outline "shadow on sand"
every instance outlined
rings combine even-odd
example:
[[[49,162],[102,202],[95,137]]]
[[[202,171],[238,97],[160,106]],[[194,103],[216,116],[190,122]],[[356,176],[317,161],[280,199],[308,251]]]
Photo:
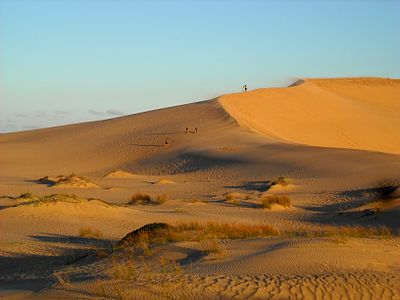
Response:
[[[44,234],[40,235],[31,236],[31,238],[50,244],[45,248],[49,250],[42,254],[19,254],[9,253],[4,256],[0,256],[0,267],[1,271],[0,278],[0,290],[15,290],[36,292],[48,287],[55,283],[56,279],[53,273],[65,266],[78,262],[88,264],[95,260],[94,256],[85,261],[84,258],[91,256],[95,249],[105,248],[110,249],[112,241],[108,240],[62,235]]]
[[[391,201],[390,193],[396,189],[393,187],[380,187],[378,188],[371,188],[343,191],[337,195],[340,200],[341,196],[344,201],[338,203],[323,205],[315,207],[313,206],[297,206],[300,208],[311,211],[316,213],[304,215],[303,220],[313,223],[336,226],[355,225],[373,227],[386,226],[396,231],[400,226],[399,210],[391,210],[383,211],[380,209],[362,209],[361,206],[378,201]]]
[[[271,186],[271,182],[269,181],[245,181],[240,184],[241,185],[233,186],[225,186],[225,188],[242,189],[240,190],[253,191],[264,192],[268,190]]]

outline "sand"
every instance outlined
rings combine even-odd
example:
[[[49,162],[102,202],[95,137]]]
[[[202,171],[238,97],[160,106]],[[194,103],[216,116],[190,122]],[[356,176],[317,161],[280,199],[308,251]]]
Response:
[[[261,89],[248,92],[244,95],[240,94],[232,94],[221,97],[219,101],[229,114],[241,124],[258,131],[273,139],[309,145],[328,147],[356,149],[400,154],[400,138],[398,131],[400,124],[400,80],[382,79],[378,78],[350,79],[317,80],[319,79],[306,80],[300,84],[287,88]]]
[[[226,95],[210,100],[101,121],[69,125],[0,135],[0,295],[8,299],[93,299],[97,298],[158,299],[183,298],[236,299],[282,299],[298,297],[322,299],[352,298],[400,299],[399,236],[377,236],[349,237],[287,236],[285,232],[313,232],[327,228],[343,226],[386,227],[394,232],[400,228],[399,188],[386,195],[385,185],[397,185],[400,178],[400,80],[379,78],[344,78],[340,79],[307,79],[287,88],[260,89],[243,93]],[[181,241],[151,246],[149,252],[134,254],[139,274],[137,280],[117,280],[108,275],[116,262],[126,259],[126,252],[102,253],[131,231],[151,222],[165,222],[173,225],[182,222],[210,222],[244,224],[269,224],[284,234],[278,236],[238,240],[212,239],[219,251],[205,254],[201,241]],[[272,195],[289,197],[292,205],[288,208],[275,204],[269,209],[260,208],[261,198]],[[165,196],[168,201],[147,205],[126,205],[135,193],[149,194],[153,200]],[[163,256],[172,259],[179,270],[160,273],[157,269]],[[288,178],[288,185],[270,185],[279,175]],[[81,235],[89,227],[95,236]],[[46,176],[48,181],[37,181]],[[234,198],[227,202],[227,195]],[[119,291],[130,291],[123,295]]]

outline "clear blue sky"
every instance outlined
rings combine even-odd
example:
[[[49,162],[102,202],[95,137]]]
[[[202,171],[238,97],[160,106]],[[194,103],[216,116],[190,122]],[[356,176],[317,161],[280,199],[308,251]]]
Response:
[[[314,77],[371,76],[400,77],[400,1],[381,0],[347,1],[247,1],[174,1],[70,0],[66,1],[54,0],[42,1],[0,0],[0,131],[4,132],[105,118],[212,98],[221,94],[239,91],[242,84],[247,83],[250,88],[287,85],[293,78]]]

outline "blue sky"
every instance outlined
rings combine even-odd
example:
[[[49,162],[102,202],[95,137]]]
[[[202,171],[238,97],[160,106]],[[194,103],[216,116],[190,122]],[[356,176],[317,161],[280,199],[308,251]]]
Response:
[[[94,0],[44,1],[0,0],[0,132],[13,131],[107,118],[168,106],[213,98],[221,94],[240,91],[241,85],[246,82],[250,88],[284,86],[296,78],[307,77],[378,76],[400,78],[400,1],[381,0],[347,1],[238,1],[219,0],[211,1],[152,1]]]

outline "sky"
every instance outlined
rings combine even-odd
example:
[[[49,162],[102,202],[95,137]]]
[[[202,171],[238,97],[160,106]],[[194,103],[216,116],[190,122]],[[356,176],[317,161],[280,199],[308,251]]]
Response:
[[[115,117],[180,104],[211,99],[226,93],[239,92],[245,82],[249,89],[286,86],[298,78],[327,77],[373,76],[400,78],[400,0],[329,1],[325,0],[257,1],[245,0],[183,1],[63,0],[0,0],[0,132],[10,132]]]

